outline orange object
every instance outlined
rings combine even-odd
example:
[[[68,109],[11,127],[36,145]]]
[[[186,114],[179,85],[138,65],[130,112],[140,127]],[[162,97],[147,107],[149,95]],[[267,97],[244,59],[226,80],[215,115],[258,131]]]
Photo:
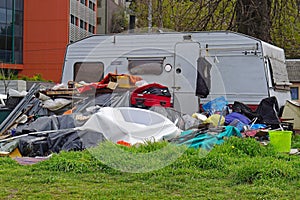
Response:
[[[117,142],[117,144],[129,147],[131,146],[131,144],[122,140],[121,140]]]
[[[9,155],[9,157],[14,158],[18,157],[22,157],[22,156],[18,148],[14,149]]]
[[[76,108],[77,107],[73,107],[73,108],[68,110],[63,113],[63,115],[69,115],[73,113],[73,112]]]

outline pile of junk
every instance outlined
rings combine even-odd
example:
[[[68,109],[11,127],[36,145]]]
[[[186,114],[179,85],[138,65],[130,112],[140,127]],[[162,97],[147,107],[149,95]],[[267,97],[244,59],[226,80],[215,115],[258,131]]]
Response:
[[[35,84],[26,92],[21,92],[10,90],[4,106],[0,110],[2,115],[0,119],[0,155],[15,158],[47,158],[53,154],[62,151],[77,151],[96,146],[100,143],[108,140],[120,145],[129,146],[164,140],[179,145],[187,145],[192,148],[202,148],[210,151],[214,145],[223,143],[224,139],[232,136],[243,137],[253,137],[262,142],[269,141],[269,130],[293,130],[293,123],[284,122],[279,118],[280,110],[275,97],[263,99],[255,111],[241,102],[236,101],[230,107],[223,95],[202,105],[201,112],[190,115],[175,110],[172,105],[170,92],[167,87],[157,83],[147,83],[139,77],[125,74],[117,74],[109,73],[102,81],[95,83],[76,82],[70,81],[68,85],[58,84],[50,88],[44,87],[40,84]],[[300,113],[300,107],[289,100],[289,104],[286,114],[287,119]]]

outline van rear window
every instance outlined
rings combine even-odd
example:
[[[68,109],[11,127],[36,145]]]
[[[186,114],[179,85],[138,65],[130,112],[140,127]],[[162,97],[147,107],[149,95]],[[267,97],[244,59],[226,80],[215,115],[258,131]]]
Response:
[[[98,82],[103,79],[104,73],[104,64],[101,62],[79,62],[74,64],[74,76],[73,80],[76,82],[78,82],[83,81],[88,83],[93,82]]]
[[[163,59],[128,59],[128,69],[131,75],[160,75],[163,71]]]

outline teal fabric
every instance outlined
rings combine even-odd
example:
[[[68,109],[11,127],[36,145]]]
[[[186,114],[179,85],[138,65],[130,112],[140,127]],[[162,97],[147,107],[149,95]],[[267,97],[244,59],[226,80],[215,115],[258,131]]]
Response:
[[[178,144],[181,145],[186,145],[190,147],[191,148],[201,148],[206,150],[209,151],[213,148],[214,145],[219,145],[223,143],[224,142],[224,138],[228,138],[234,136],[238,137],[242,137],[242,135],[238,129],[232,126],[226,126],[224,131],[218,134],[212,134],[208,132],[206,133],[200,134],[190,139],[186,140],[183,138],[187,137],[194,132],[190,130],[182,132],[181,137],[181,142],[179,139]]]

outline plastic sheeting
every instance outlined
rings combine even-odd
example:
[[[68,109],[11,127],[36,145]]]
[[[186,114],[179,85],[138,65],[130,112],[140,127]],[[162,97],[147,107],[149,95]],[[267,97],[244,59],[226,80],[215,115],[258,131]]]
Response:
[[[129,107],[130,103],[130,91],[125,91],[127,92],[121,92],[109,93],[101,94],[95,97],[95,105],[103,106],[120,107]]]
[[[159,106],[154,106],[149,109],[149,110],[160,114],[166,117],[170,120],[179,128],[183,130],[185,130],[186,129],[185,124],[184,116],[179,112],[172,108],[167,108]]]
[[[16,130],[15,131],[15,135],[19,135],[34,132],[46,131],[53,130],[57,130],[64,129],[75,128],[76,124],[76,122],[73,117],[73,115],[63,115],[59,116],[54,116],[46,117],[46,116],[38,118],[34,121],[31,123],[30,123],[23,125],[18,126]]]
[[[60,130],[48,133],[43,133],[25,136],[19,139],[18,146],[22,156],[28,156],[32,157],[37,156],[46,156],[54,152],[58,153],[61,151],[75,151],[84,150],[84,149],[97,146],[101,142],[105,140],[105,139],[101,133],[92,131],[82,130],[68,129],[70,130]]]
[[[233,136],[242,137],[240,131],[236,128],[232,126],[227,126],[224,128],[226,129],[221,132],[217,134],[211,134],[209,130],[204,131],[202,130],[189,130],[184,132],[183,131],[181,136],[177,138],[175,138],[172,142],[176,143],[180,145],[186,145],[190,147],[191,148],[201,148],[205,150],[210,151],[214,146],[215,145],[219,145],[223,143],[224,142],[224,138],[228,138]]]
[[[155,112],[138,108],[124,107],[116,108],[107,107],[101,108],[98,112],[91,116],[91,118],[81,127],[78,129],[99,132],[103,133],[106,139],[110,140],[116,143],[122,141],[129,143],[133,145],[137,143],[144,143],[148,141],[160,141],[160,140],[173,138],[180,135],[181,131],[174,123],[167,118]]]

